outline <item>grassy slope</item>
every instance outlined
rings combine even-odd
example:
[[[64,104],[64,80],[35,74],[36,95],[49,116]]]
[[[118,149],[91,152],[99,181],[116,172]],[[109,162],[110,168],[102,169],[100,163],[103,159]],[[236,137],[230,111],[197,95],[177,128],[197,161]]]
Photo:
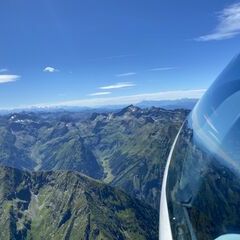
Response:
[[[0,223],[0,239],[40,239],[72,239],[70,240],[80,239],[157,239],[157,227],[158,217],[157,212],[136,200],[134,200],[124,193],[80,174],[71,172],[56,172],[34,173],[32,174],[9,168],[0,168],[0,188],[1,192],[0,199],[1,205],[0,212],[1,216]]]
[[[0,119],[0,163],[15,167],[22,169],[37,170],[68,170],[77,171],[120,188],[135,197],[139,198],[157,209],[159,208],[160,190],[161,181],[166,160],[172,143],[176,134],[188,112],[183,110],[170,111],[154,108],[144,110],[131,106],[117,113],[93,114],[92,117],[84,120],[71,117],[73,113],[68,113],[68,118],[64,117],[52,117],[47,116],[43,117],[38,114],[20,114]]]

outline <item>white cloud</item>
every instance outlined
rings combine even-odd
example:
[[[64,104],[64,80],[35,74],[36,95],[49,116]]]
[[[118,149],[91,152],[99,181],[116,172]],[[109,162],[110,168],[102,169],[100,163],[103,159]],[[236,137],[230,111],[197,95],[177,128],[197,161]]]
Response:
[[[52,73],[60,71],[59,70],[53,67],[47,66],[49,67],[45,67],[43,71],[46,72]]]
[[[111,85],[101,87],[99,88],[103,90],[112,89],[118,89],[123,88],[137,86],[133,83],[129,82],[122,82],[118,83]]]
[[[201,41],[202,41],[223,40],[232,38],[240,34],[240,3],[236,3],[227,7],[217,14],[218,18],[218,23],[216,27],[213,31],[212,33],[205,35],[201,36],[194,40]]]
[[[2,68],[1,70],[0,68],[0,73],[8,72],[8,69],[4,68]]]
[[[158,67],[160,68],[154,68],[148,70],[150,71],[165,71],[177,69],[174,67]]]
[[[117,74],[116,77],[124,77],[136,75],[136,73],[134,72],[129,72],[127,73]]]
[[[88,95],[90,96],[95,96],[108,95],[112,93],[110,92],[95,92],[97,93],[92,93]]]
[[[0,75],[0,84],[4,83],[13,82],[20,78],[20,76],[18,75]]]
[[[56,107],[72,106],[87,107],[99,107],[109,105],[121,105],[136,104],[143,101],[151,101],[170,100],[174,100],[186,98],[193,98],[197,99],[201,97],[204,93],[207,90],[203,89],[199,89],[195,90],[181,90],[162,92],[149,93],[145,93],[133,95],[114,97],[91,98],[68,101],[53,103],[47,103],[29,106],[22,106],[18,108],[42,108],[49,107],[47,108]]]

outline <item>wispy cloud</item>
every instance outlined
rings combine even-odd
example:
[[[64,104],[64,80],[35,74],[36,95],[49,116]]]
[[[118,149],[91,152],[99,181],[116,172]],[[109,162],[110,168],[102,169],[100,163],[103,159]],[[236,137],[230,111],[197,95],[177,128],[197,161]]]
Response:
[[[135,86],[137,85],[131,82],[121,82],[119,83],[118,83],[111,85],[101,87],[98,89],[106,90],[113,89],[117,89],[131,87]]]
[[[150,71],[167,71],[176,69],[176,67],[157,67],[159,68],[154,68],[147,70]]]
[[[218,19],[218,23],[214,30],[209,34],[201,36],[195,39],[195,40],[200,41],[206,41],[221,40],[230,39],[240,34],[240,3],[236,3],[227,7],[217,14]]]
[[[48,66],[49,67],[45,67],[43,70],[43,72],[47,72],[52,73],[60,71],[59,70],[53,67]]]
[[[8,72],[8,69],[4,68],[2,68],[1,70],[0,68],[0,73]]]
[[[136,55],[134,54],[124,54],[120,55],[116,55],[107,57],[104,58],[107,59],[114,59],[121,58],[132,57]]]
[[[110,56],[99,58],[89,59],[94,61],[101,60],[108,60],[119,59],[131,57],[137,56],[134,54],[124,54],[120,55],[116,55]]]
[[[134,72],[127,72],[129,73],[116,74],[116,77],[124,77],[136,75],[136,73]]]
[[[0,84],[4,83],[13,82],[20,78],[20,76],[18,75],[0,75]]]
[[[108,95],[112,93],[110,92],[95,92],[97,93],[92,93],[88,95],[90,96],[97,96]]]
[[[41,104],[30,106],[21,106],[21,108],[42,107],[58,107],[68,106],[91,107],[99,107],[107,105],[119,105],[136,104],[143,101],[152,101],[169,100],[173,100],[187,98],[193,98],[197,99],[201,97],[204,93],[206,89],[198,89],[196,90],[181,90],[162,92],[149,93],[145,93],[133,95],[114,97],[91,98],[68,101],[53,103],[49,103]]]

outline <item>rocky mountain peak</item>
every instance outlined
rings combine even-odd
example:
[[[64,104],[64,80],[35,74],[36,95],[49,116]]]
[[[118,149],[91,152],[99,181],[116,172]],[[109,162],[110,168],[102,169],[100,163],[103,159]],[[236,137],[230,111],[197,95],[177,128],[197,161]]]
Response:
[[[120,116],[127,114],[131,114],[135,115],[140,113],[143,112],[141,108],[138,107],[133,105],[131,105],[127,106],[128,107],[122,109],[122,110],[115,115]]]

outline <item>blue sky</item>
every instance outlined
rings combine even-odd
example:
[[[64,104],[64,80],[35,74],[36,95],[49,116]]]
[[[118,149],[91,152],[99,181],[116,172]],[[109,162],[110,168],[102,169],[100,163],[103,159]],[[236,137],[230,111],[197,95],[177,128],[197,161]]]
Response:
[[[0,2],[0,54],[0,108],[11,108],[32,106],[84,105],[91,106],[109,104],[134,103],[142,100],[171,99],[185,97],[199,97],[212,82],[234,55],[239,52],[240,34],[240,1],[206,0],[197,1],[187,0],[183,1],[175,0],[123,0],[119,1],[107,0],[43,0],[39,1],[25,0],[17,1],[9,0]]]

